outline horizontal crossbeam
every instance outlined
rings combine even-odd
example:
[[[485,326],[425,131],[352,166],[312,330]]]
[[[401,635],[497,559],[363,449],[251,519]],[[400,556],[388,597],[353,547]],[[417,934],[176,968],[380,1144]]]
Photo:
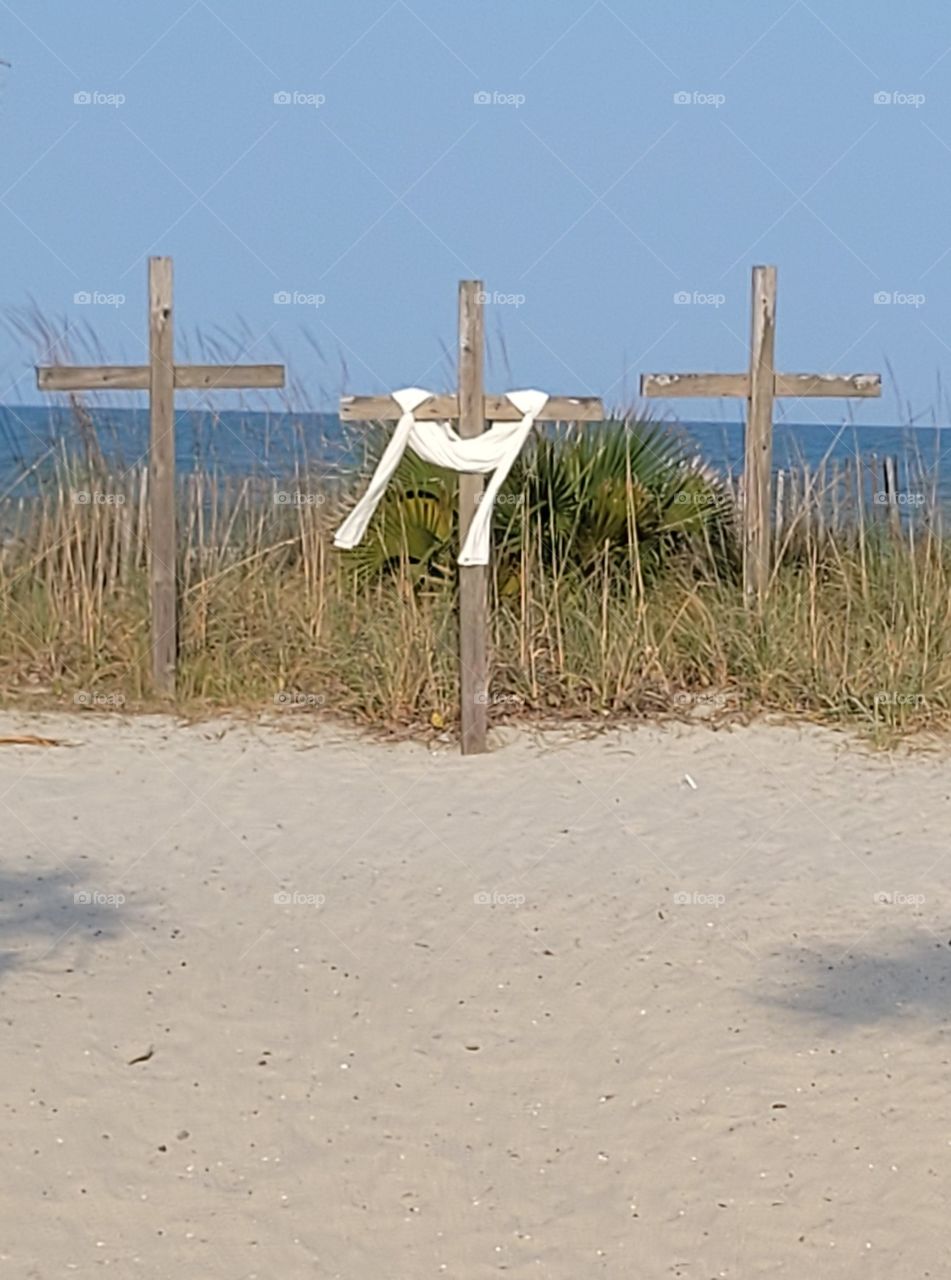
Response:
[[[713,398],[730,397],[747,399],[749,395],[750,382],[747,374],[700,373],[696,374],[644,374],[641,379],[641,396],[652,398]],[[881,396],[881,374],[831,375],[789,374],[776,373],[774,379],[774,396],[786,398],[829,398],[848,397],[875,398]]]
[[[584,421],[603,421],[605,416],[602,401],[595,397],[551,397],[538,417],[539,421],[575,422]],[[390,395],[377,396],[354,396],[342,398],[340,406],[340,419],[349,422],[398,420],[402,415],[402,409]],[[459,400],[457,395],[435,395],[414,410],[418,421],[439,421],[460,418]],[[518,421],[523,416],[506,396],[486,396],[484,402],[484,419],[490,422]]]
[[[881,396],[882,385],[881,374],[832,375],[790,374],[776,373],[774,396],[792,398],[820,398],[843,397],[876,398]]]
[[[146,391],[150,390],[150,366],[113,366],[83,367],[53,366],[37,368],[37,386],[42,391],[121,390]],[[238,365],[230,366],[198,365],[176,365],[174,369],[174,385],[176,389],[229,389],[282,388],[285,384],[285,371],[282,365]]]

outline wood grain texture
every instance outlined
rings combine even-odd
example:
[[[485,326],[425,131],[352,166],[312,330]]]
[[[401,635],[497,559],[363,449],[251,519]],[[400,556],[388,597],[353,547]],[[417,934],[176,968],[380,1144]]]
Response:
[[[785,398],[875,398],[881,396],[882,382],[880,374],[825,375],[776,373],[774,395]]]
[[[460,694],[462,753],[466,755],[484,753],[487,748],[488,703],[488,639],[487,566],[460,566]],[[483,286],[481,281],[461,281],[459,291],[459,435],[464,438],[476,437],[484,431],[484,337]],[[460,538],[463,542],[485,491],[482,476],[461,474],[459,480]]]
[[[342,421],[396,421],[403,413],[394,399],[388,395],[376,396],[352,396],[341,399],[339,412]],[[539,421],[575,422],[586,421],[603,421],[605,416],[602,400],[595,397],[552,397],[539,417]],[[461,415],[459,397],[452,395],[436,395],[421,405],[414,413],[418,421],[458,420]],[[518,421],[522,416],[505,396],[484,396],[483,422]]]
[[[209,365],[175,365],[174,384],[176,389],[279,389],[285,386],[285,365]]]
[[[761,602],[765,595],[769,580],[772,461],[773,407],[775,379],[774,362],[777,285],[777,270],[771,266],[753,267],[749,395],[744,454],[744,587],[748,598],[754,597]]]
[[[640,392],[641,396],[647,398],[669,397],[674,398],[718,398],[722,397],[747,398],[749,393],[749,380],[747,374],[691,373],[642,374]]]
[[[47,392],[66,391],[125,390],[148,391],[150,386],[150,366],[110,366],[88,367],[66,366],[38,367],[36,371],[38,389]]]
[[[149,265],[150,402],[150,562],[152,669],[154,688],[159,694],[173,696],[175,691],[177,644],[174,373],[173,271],[170,258],[151,258]]]
[[[720,374],[714,373],[668,374],[646,374],[641,377],[641,396],[647,398],[749,398],[749,378],[747,374]],[[775,373],[773,396],[785,398],[874,398],[881,396],[881,374],[832,375]]]
[[[149,391],[151,384],[151,367],[147,366],[101,366],[97,367],[67,366],[38,367],[37,372],[37,387],[46,392],[65,391],[126,390]],[[281,365],[176,365],[174,369],[174,386],[176,390],[199,389],[228,389],[279,388],[285,386],[285,368]]]

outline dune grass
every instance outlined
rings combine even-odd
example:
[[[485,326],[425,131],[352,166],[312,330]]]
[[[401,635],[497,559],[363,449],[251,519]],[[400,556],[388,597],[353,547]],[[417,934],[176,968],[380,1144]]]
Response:
[[[763,612],[748,608],[731,559],[701,546],[677,551],[646,581],[641,569],[635,503],[621,556],[606,546],[603,560],[576,571],[570,537],[552,558],[550,533],[528,513],[521,522],[518,572],[493,581],[491,720],[635,718],[671,714],[722,718],[770,711],[863,728],[880,737],[945,726],[951,718],[951,553],[934,514],[898,528],[868,518],[830,530],[808,510],[809,492],[777,538],[777,566]],[[183,481],[179,531],[181,600],[179,706],[187,714],[225,707],[336,715],[391,731],[416,732],[455,724],[459,717],[454,577],[421,581],[413,566],[398,564],[370,579],[331,546],[331,533],[348,494],[302,472],[283,484],[194,472]],[[37,495],[6,510],[7,535],[0,556],[0,692],[7,703],[129,710],[156,706],[149,696],[147,473],[140,465],[115,477],[91,454],[80,462],[64,453]]]

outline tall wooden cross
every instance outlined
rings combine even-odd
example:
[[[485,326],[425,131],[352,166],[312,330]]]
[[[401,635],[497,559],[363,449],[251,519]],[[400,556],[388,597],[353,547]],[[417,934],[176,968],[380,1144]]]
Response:
[[[484,395],[484,289],[481,281],[461,281],[459,292],[459,340],[458,395],[435,395],[416,410],[417,420],[458,420],[460,437],[471,438],[484,432],[486,422],[516,421],[522,416],[507,398]],[[460,606],[460,695],[462,754],[485,752],[488,721],[488,574],[486,566],[459,566]],[[391,396],[351,396],[341,400],[340,413],[341,421],[398,421],[403,411]],[[600,399],[592,397],[550,397],[538,421],[602,421],[605,415]],[[458,492],[460,539],[463,543],[485,488],[482,475],[460,474]]]
[[[173,266],[171,257],[152,257],[149,262],[149,364],[140,366],[46,367],[37,368],[37,387],[45,392],[115,390],[147,391],[150,395],[149,492],[150,512],[150,582],[152,675],[155,691],[163,695],[174,696],[177,658],[176,505],[174,391],[284,387],[285,373],[284,365],[176,365],[174,358],[173,321]]]
[[[748,401],[744,448],[744,587],[748,597],[763,599],[770,579],[773,407],[775,397],[878,397],[881,393],[881,374],[834,375],[784,374],[775,372],[774,359],[777,286],[776,266],[755,266],[752,275],[752,321],[749,372],[742,374],[644,374],[641,379],[641,395],[647,397],[736,397]]]

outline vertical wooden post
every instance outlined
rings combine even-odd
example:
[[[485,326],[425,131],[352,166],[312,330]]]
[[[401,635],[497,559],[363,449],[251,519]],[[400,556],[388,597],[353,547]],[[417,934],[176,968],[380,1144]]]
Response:
[[[858,500],[855,493],[854,475],[852,475],[852,458],[847,458],[842,464],[843,480],[843,506],[845,506],[845,516],[846,524],[853,525],[858,518]]]
[[[878,524],[884,522],[887,516],[879,499],[881,493],[880,482],[879,458],[877,452],[873,452],[869,455],[866,468],[867,474],[867,481],[870,489],[871,509],[870,524]]]
[[[785,471],[780,469],[777,475],[777,480],[775,500],[774,537],[774,558],[780,554],[782,547],[782,537],[785,521]]]
[[[460,683],[462,751],[464,755],[481,753],[487,750],[488,695],[487,680],[487,592],[488,574],[486,566],[460,566]],[[459,293],[459,432],[464,439],[476,436],[484,431],[484,345],[483,284],[479,281],[461,281]],[[482,476],[461,474],[459,481],[460,538],[463,542],[484,491]]]
[[[811,536],[814,522],[815,506],[815,486],[810,465],[807,461],[803,461],[801,465],[803,485],[803,504],[804,532],[807,545],[811,545]]]
[[[769,580],[773,406],[775,390],[774,358],[777,285],[777,272],[774,266],[753,267],[752,288],[752,318],[748,409],[745,446],[744,573],[744,587],[748,598],[754,595],[762,602]]]
[[[883,463],[884,490],[886,497],[888,521],[891,533],[898,538],[901,534],[901,515],[899,502],[897,458],[890,456],[885,456]]]
[[[150,258],[149,273],[150,390],[150,452],[151,634],[153,685],[158,694],[173,696],[175,691],[177,640],[174,397],[173,270],[171,258]]]

